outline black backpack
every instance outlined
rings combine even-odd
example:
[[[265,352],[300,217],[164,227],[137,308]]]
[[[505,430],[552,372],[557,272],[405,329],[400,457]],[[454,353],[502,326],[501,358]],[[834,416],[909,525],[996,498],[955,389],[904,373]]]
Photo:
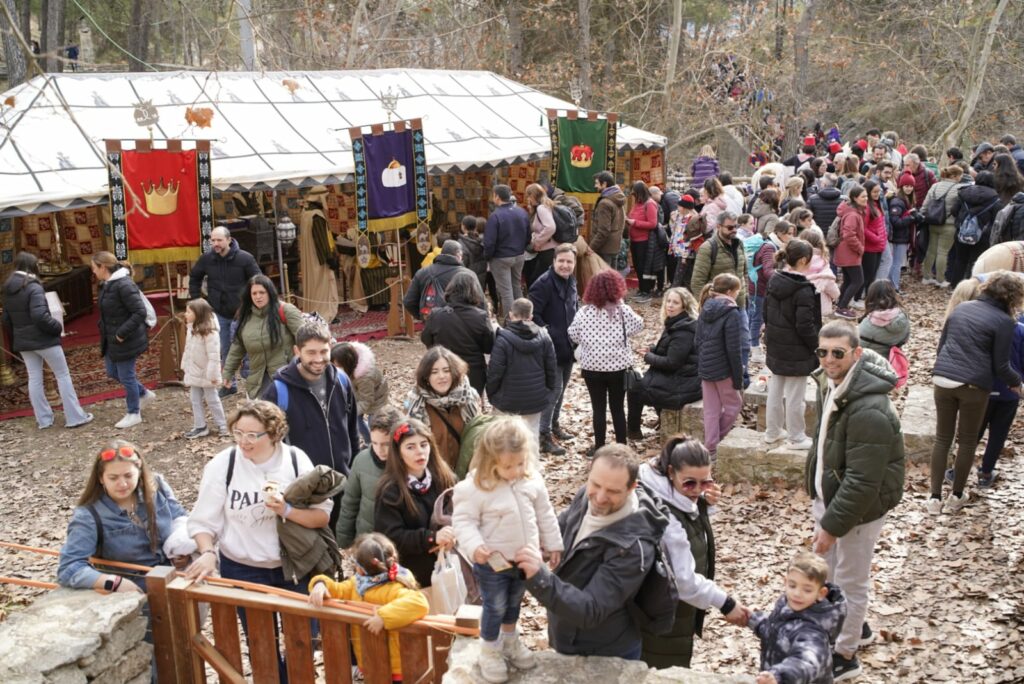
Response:
[[[579,235],[579,226],[577,218],[572,209],[564,205],[556,204],[552,209],[553,218],[556,226],[553,238],[557,243],[574,243],[577,239]]]
[[[659,538],[654,548],[654,561],[629,607],[631,616],[641,630],[654,635],[664,635],[671,631],[674,625],[679,598],[679,591],[668,551],[665,547],[663,538]],[[651,497],[660,511],[671,520],[672,514],[653,492],[644,487],[645,492]]]
[[[935,196],[923,205],[925,220],[928,225],[942,225],[946,223],[947,217],[946,198],[951,190],[958,186],[954,184],[949,188],[940,196]]]
[[[446,299],[444,293],[444,289],[436,278],[431,278],[421,292],[419,309],[422,319],[427,319],[434,309],[440,308],[446,306]]]

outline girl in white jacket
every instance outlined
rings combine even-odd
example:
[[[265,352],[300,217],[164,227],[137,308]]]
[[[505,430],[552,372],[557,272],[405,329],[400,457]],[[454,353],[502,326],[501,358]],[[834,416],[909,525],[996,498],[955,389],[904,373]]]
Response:
[[[544,483],[537,470],[538,448],[534,434],[519,416],[502,416],[494,419],[477,438],[469,476],[455,486],[453,496],[453,525],[460,550],[473,560],[483,604],[480,632],[483,643],[479,663],[483,678],[489,682],[505,682],[508,676],[506,660],[519,670],[532,668],[535,664],[533,654],[519,639],[516,630],[525,584],[517,569],[510,561],[518,550],[528,545],[547,551],[551,568],[557,566],[564,548],[556,517]]]
[[[183,384],[189,388],[195,427],[184,435],[186,439],[195,439],[209,435],[203,404],[204,399],[222,438],[228,436],[225,414],[217,390],[221,380],[219,324],[210,304],[205,299],[194,299],[187,304],[185,313],[186,329],[186,340],[180,367],[184,373]]]

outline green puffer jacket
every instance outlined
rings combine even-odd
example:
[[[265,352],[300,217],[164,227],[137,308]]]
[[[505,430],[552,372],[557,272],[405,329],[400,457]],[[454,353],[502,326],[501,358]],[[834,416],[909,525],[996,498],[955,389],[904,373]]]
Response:
[[[849,371],[854,374],[845,393],[837,399],[835,408],[830,416],[824,452],[823,499],[826,511],[821,521],[821,527],[837,538],[844,536],[855,526],[876,520],[896,506],[902,498],[905,472],[905,462],[903,436],[899,418],[889,396],[896,383],[896,375],[885,359],[869,349],[864,349],[861,360]],[[818,425],[814,433],[814,443],[809,451],[805,467],[806,488],[811,497],[815,499],[815,472],[823,402],[827,379],[820,367],[812,374],[818,385]]]
[[[379,460],[372,452],[372,447],[367,447],[358,453],[352,463],[341,502],[341,508],[335,531],[338,546],[344,549],[351,546],[357,536],[374,531],[374,511],[378,479],[384,474],[384,461]]]
[[[272,346],[268,329],[267,312],[269,305],[261,309],[253,307],[249,317],[239,331],[239,335],[232,340],[229,352],[225,360],[223,371],[225,386],[230,385],[231,379],[238,370],[244,357],[248,354],[250,374],[246,380],[246,390],[250,398],[257,398],[265,372],[271,379],[276,371],[291,362],[294,344],[294,335],[305,320],[301,311],[290,303],[281,303],[273,315],[278,317],[278,322],[281,334],[279,344]]]
[[[742,284],[736,300],[737,305],[742,312],[746,308],[747,286],[747,261],[742,240],[734,237],[732,247],[723,242],[717,231],[702,244],[698,251],[694,265],[690,289],[699,298],[701,290],[705,285],[712,282],[717,275],[728,272],[737,276]]]

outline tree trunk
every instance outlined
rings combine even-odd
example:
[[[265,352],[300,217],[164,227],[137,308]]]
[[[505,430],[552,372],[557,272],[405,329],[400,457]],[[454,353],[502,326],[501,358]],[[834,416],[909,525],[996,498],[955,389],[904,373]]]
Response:
[[[523,67],[523,47],[522,8],[519,0],[509,0],[505,6],[505,12],[508,30],[509,53],[508,51],[509,69],[514,78],[520,77]]]
[[[982,50],[972,59],[971,68],[966,86],[966,93],[961,103],[956,116],[940,134],[933,146],[937,150],[944,150],[957,144],[973,115],[982,91],[993,42],[1009,0],[998,0],[993,14],[989,22]]]
[[[128,70],[132,72],[138,72],[146,69],[145,62],[147,62],[149,42],[150,18],[150,11],[149,0],[132,0],[131,25],[127,43],[127,47],[130,54],[128,58]]]
[[[21,33],[27,43],[31,45],[31,18],[32,14],[31,9],[31,0],[21,0],[18,7],[19,13],[19,21]]]
[[[592,72],[591,49],[591,0],[578,0],[578,11],[577,16],[579,35],[579,44],[576,50],[578,75],[581,95],[580,104],[583,108],[590,109],[592,105]]]
[[[353,16],[349,36],[344,65],[346,69],[352,69],[355,65],[356,57],[359,51],[359,39],[358,35],[361,27],[361,22],[366,15],[367,7],[367,0],[360,0]]]
[[[674,90],[674,85],[682,27],[683,13],[682,0],[673,0],[673,18],[669,48],[666,65],[664,85],[665,92],[664,97],[664,112],[670,111],[671,97]]]
[[[806,99],[806,87],[809,64],[809,57],[807,43],[813,20],[814,5],[812,0],[806,0],[804,9],[802,13],[793,37],[794,65],[792,88],[792,105],[790,109],[790,116],[784,121],[785,136],[783,148],[783,156],[799,146],[799,130],[803,118],[804,106]]]
[[[26,74],[26,58],[21,46],[14,34],[15,27],[8,22],[8,17],[13,21],[17,15],[14,4],[14,0],[3,0],[6,9],[3,17],[0,17],[0,27],[3,31],[3,45],[8,74],[8,88],[12,88],[25,80]]]
[[[241,59],[245,70],[252,71],[255,69],[255,57],[253,37],[253,29],[251,21],[252,7],[251,0],[238,0],[235,5],[238,22]]]

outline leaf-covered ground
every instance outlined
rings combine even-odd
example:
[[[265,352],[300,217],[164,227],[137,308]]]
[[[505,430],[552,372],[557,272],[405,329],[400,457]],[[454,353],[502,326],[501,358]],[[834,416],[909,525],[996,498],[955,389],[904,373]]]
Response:
[[[873,597],[868,620],[880,639],[861,653],[865,682],[1024,682],[1024,511],[1024,477],[1018,452],[1024,436],[1018,420],[1002,458],[998,485],[990,491],[972,489],[972,504],[957,516],[928,517],[922,508],[927,492],[927,468],[908,465],[904,501],[889,516],[873,560]],[[97,420],[83,429],[38,431],[31,417],[0,423],[3,466],[0,539],[58,550],[95,449],[119,433],[110,426],[124,414],[122,400],[91,406]],[[713,519],[718,547],[718,580],[734,597],[754,607],[769,608],[780,592],[784,565],[797,547],[809,545],[812,530],[808,497],[801,491],[742,485],[726,486],[720,513]],[[212,438],[189,443],[181,435],[192,426],[186,390],[166,387],[157,391],[160,400],[146,412],[145,423],[127,434],[141,445],[156,470],[165,475],[186,507],[194,502],[203,465],[228,442]],[[567,443],[566,456],[545,458],[548,487],[557,510],[561,510],[584,481],[587,463],[582,455],[591,444],[592,422],[586,391],[577,372],[566,397],[563,425],[577,437]],[[704,640],[697,645],[694,668],[731,673],[756,672],[758,643],[749,632],[712,618],[706,623]],[[946,293],[910,284],[907,305],[914,324],[908,355],[912,364],[912,383],[928,384]],[[424,348],[416,341],[387,340],[371,344],[390,382],[392,399],[397,403],[411,385],[414,367]],[[50,558],[0,549],[0,575],[53,580],[57,563]],[[545,615],[528,596],[521,625],[537,647],[546,646]],[[0,615],[37,595],[39,591],[0,585]],[[635,348],[656,341],[659,331],[656,306],[643,306],[648,326]],[[653,453],[659,447],[650,410],[640,451]]]

